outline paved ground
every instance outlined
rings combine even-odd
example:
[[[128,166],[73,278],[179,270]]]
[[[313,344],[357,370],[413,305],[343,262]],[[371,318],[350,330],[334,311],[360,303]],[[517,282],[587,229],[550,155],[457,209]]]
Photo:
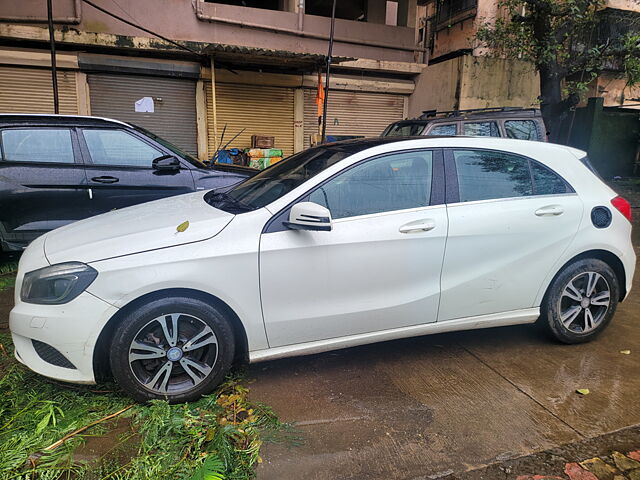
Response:
[[[403,479],[452,478],[517,478],[517,473],[552,474],[535,469],[550,466],[544,460],[518,463],[528,468],[506,472],[495,469],[514,459],[566,445],[590,445],[605,434],[640,424],[640,288],[636,286],[632,295],[621,305],[609,329],[596,341],[584,345],[566,346],[555,343],[533,326],[520,326],[413,338],[311,356],[257,364],[250,367],[252,397],[273,407],[283,420],[297,422],[305,441],[298,447],[268,444],[263,448],[263,463],[259,468],[259,479],[341,479],[380,478]],[[640,429],[624,430],[626,452],[640,448]],[[579,461],[597,453],[590,452],[581,457],[576,452],[572,461]],[[634,244],[640,246],[640,226],[636,226]],[[591,392],[583,397],[575,391],[587,387]],[[562,467],[554,472],[564,478]],[[640,210],[634,209],[635,218],[640,217]],[[619,353],[630,348],[630,355]]]

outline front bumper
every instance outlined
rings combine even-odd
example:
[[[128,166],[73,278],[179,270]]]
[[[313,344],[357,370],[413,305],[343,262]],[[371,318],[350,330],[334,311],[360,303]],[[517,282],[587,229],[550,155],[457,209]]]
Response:
[[[67,304],[59,305],[40,305],[18,302],[10,314],[10,328],[15,348],[16,358],[36,373],[59,380],[76,383],[96,383],[93,367],[93,353],[98,336],[109,319],[115,314],[118,309],[87,292],[83,293]],[[67,368],[55,365],[44,359],[45,355],[39,354],[34,346],[33,339],[54,348],[72,364],[73,368]]]

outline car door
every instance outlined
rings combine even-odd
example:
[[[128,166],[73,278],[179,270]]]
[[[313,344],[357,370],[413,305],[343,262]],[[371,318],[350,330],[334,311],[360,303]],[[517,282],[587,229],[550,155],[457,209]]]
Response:
[[[90,216],[89,200],[86,180],[83,167],[79,157],[77,141],[73,130],[66,127],[14,127],[2,129],[0,133],[1,156],[0,167],[0,235],[5,243],[5,247],[18,248],[26,246],[29,242],[44,232]]]
[[[260,243],[260,285],[264,319],[269,342],[272,347],[385,330],[436,321],[440,289],[440,272],[447,231],[446,209],[443,203],[442,159],[439,151],[423,150],[388,154],[369,159],[343,171],[314,189],[300,200],[314,202],[329,208],[333,219],[332,232],[289,230],[279,224],[264,231]]]
[[[576,234],[582,217],[583,203],[569,185],[554,172],[537,162],[518,155],[495,151],[461,148],[446,150],[445,155],[447,174],[447,209],[449,220],[449,231],[442,273],[442,291],[438,321],[511,311],[534,307],[535,298],[544,279]]]
[[[102,128],[82,128],[80,138],[85,158],[86,173],[93,200],[92,205],[94,214],[100,213],[162,198],[194,191],[194,181],[190,170],[182,161],[180,169],[170,171],[154,169],[152,165],[153,160],[168,153],[144,139],[124,129]]]

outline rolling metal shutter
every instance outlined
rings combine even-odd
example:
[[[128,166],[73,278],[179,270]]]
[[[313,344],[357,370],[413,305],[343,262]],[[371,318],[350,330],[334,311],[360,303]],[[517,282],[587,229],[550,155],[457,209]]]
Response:
[[[0,113],[29,113],[54,114],[54,108],[52,84],[51,70],[41,69],[8,67],[0,67]],[[76,79],[74,72],[66,71],[59,71],[57,75],[58,82],[60,109],[60,114],[77,114]]]
[[[192,154],[197,154],[196,101],[196,82],[191,80],[158,77],[102,74],[89,74],[87,78],[89,85],[91,108],[92,115],[116,119],[143,127]],[[154,101],[154,113],[135,112],[135,102],[144,97],[152,97]]]
[[[215,138],[213,127],[214,123],[211,85],[208,81],[206,85],[207,99],[207,123],[209,131],[208,138],[209,142],[208,146],[210,155],[214,153],[219,144],[221,135],[225,125],[227,126],[222,144],[223,146],[245,127],[247,129],[226,148],[247,148],[251,146],[251,135],[271,136],[275,137],[274,147],[283,150],[284,157],[293,154],[294,148],[294,94],[292,88],[248,85],[239,85],[216,83],[216,98],[217,128],[218,138]]]
[[[404,99],[403,95],[356,92],[337,90],[330,90],[328,102],[327,135],[355,135],[368,137],[379,136],[390,123],[403,119]],[[304,145],[307,149],[310,145],[310,136],[318,133],[317,107],[315,102],[316,94],[316,89],[304,89]]]

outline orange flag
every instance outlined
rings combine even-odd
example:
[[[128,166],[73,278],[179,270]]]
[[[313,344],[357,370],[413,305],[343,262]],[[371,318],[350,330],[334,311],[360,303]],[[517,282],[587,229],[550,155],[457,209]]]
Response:
[[[322,80],[322,76],[320,72],[318,74],[318,84],[316,97],[315,101],[317,106],[317,115],[319,118],[323,116],[323,112],[325,95],[324,88]]]

